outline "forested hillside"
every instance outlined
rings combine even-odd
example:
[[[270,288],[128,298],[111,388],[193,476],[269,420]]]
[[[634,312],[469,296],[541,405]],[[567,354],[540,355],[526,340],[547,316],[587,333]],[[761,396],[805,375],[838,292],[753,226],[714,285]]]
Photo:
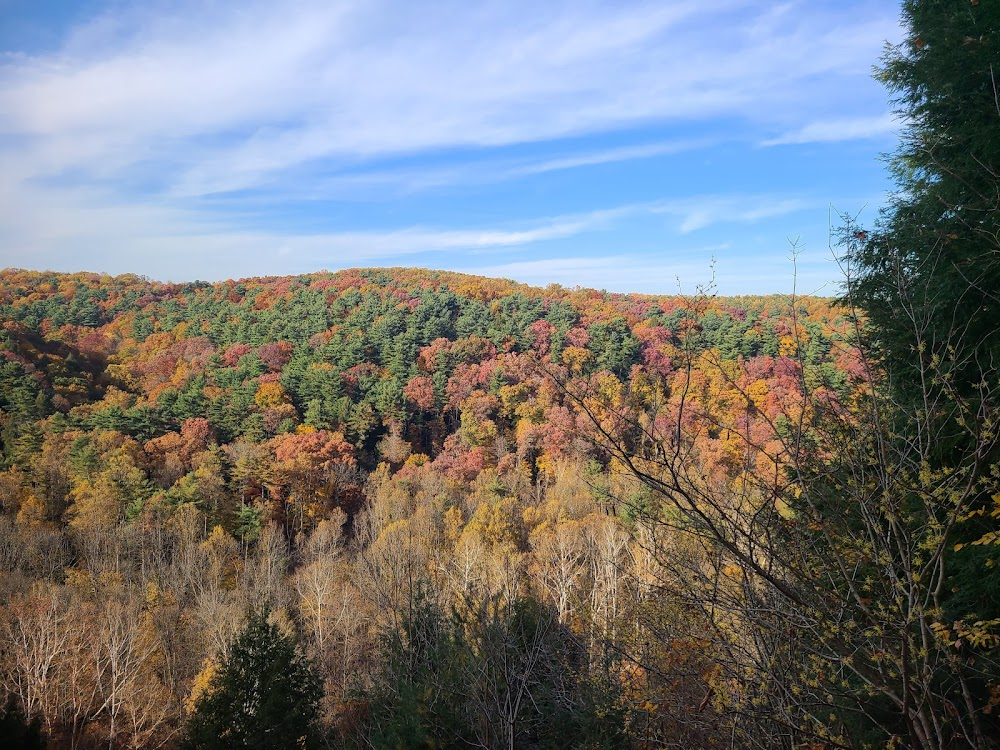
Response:
[[[983,0],[903,0],[900,44],[887,47],[877,74],[894,99],[902,143],[888,161],[898,190],[870,226],[845,214],[834,238],[843,274],[840,299],[624,295],[407,269],[361,270],[214,283],[162,284],[140,277],[5,270],[0,280],[0,748],[255,748],[566,750],[903,748],[986,750],[1000,746],[1000,103],[995,72],[1000,55],[1000,3]],[[824,142],[884,123],[817,120],[792,137],[754,144],[776,150],[813,132]]]
[[[685,459],[701,483],[773,522],[792,522],[789,435],[807,436],[820,414],[847,411],[868,374],[852,341],[854,320],[829,300],[785,297],[650,297],[527,285],[448,273],[389,268],[221,283],[161,284],[140,278],[10,271],[2,272],[0,541],[3,683],[16,711],[37,719],[54,746],[174,747],[250,613],[264,610],[281,633],[294,640],[322,678],[317,742],[440,748],[470,737],[489,747],[590,747],[675,743],[708,748],[755,729],[748,660],[733,653],[735,633],[709,611],[737,593],[718,590],[713,603],[689,587],[710,568],[734,583],[737,569],[674,535],[662,501],[613,447],[635,450],[683,425]]]

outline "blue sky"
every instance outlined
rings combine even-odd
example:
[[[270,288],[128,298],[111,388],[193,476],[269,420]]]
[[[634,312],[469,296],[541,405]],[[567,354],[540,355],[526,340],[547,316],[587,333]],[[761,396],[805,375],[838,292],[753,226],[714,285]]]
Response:
[[[899,133],[886,92],[870,76],[887,42],[901,39],[897,2],[863,0],[591,2],[587,0],[440,2],[297,0],[289,2],[0,0],[0,266],[142,274],[161,280],[219,279],[366,266],[420,266],[511,278],[532,283],[660,293],[691,292],[712,278],[725,294],[790,291],[835,294],[839,273],[827,240],[831,210],[874,218],[890,187],[880,155],[893,149]],[[789,243],[797,239],[801,251],[793,274]]]

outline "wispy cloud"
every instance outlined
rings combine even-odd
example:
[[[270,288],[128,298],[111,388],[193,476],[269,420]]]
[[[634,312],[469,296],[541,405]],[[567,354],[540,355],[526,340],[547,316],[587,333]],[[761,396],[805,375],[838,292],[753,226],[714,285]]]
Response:
[[[869,117],[837,118],[808,123],[802,127],[775,138],[763,141],[761,145],[766,146],[857,140],[885,136],[899,130],[901,124],[898,118],[891,114]]]
[[[282,179],[282,189],[287,195],[305,198],[338,197],[369,195],[385,196],[387,192],[396,195],[450,187],[489,184],[519,179],[531,176],[601,165],[656,158],[704,148],[720,143],[720,138],[699,138],[657,142],[603,149],[578,148],[574,151],[566,150],[558,157],[542,159],[499,157],[484,159],[471,159],[447,166],[428,165],[386,168],[363,165],[337,174],[303,182],[301,175],[292,172]]]
[[[760,13],[755,4],[737,0],[630,3],[625,5],[488,3],[469,5],[436,2],[412,7],[366,2],[321,3],[304,0],[287,7],[266,3],[191,5],[183,22],[175,4],[136,9],[122,16],[101,18],[73,35],[59,55],[9,57],[0,74],[0,132],[28,140],[24,177],[54,176],[76,169],[97,177],[120,176],[152,164],[181,192],[193,195],[250,188],[278,171],[318,159],[353,159],[431,149],[522,143],[673,119],[725,115],[780,122],[789,116],[776,102],[795,92],[801,108],[810,108],[809,80],[817,73],[848,74],[881,43],[885,25],[877,19],[845,18],[825,11]]]
[[[679,219],[678,229],[683,235],[720,223],[752,223],[765,219],[782,216],[812,207],[821,206],[823,203],[804,198],[775,195],[710,195],[660,202],[651,207],[654,212],[673,216]]]
[[[675,141],[635,145],[583,153],[550,159],[509,169],[504,174],[508,176],[522,176],[589,166],[670,155],[702,147],[717,142],[717,139],[700,139],[696,140]]]
[[[500,248],[532,245],[600,230],[645,207],[629,206],[510,223],[506,226],[456,228],[412,226],[389,229],[364,229],[311,233],[254,231],[217,221],[198,213],[144,204],[101,206],[85,194],[65,194],[48,204],[40,196],[13,198],[20,214],[0,230],[0,265],[18,266],[29,256],[36,266],[59,270],[86,268],[117,273],[133,269],[136,256],[145,258],[149,274],[164,279],[176,279],[178,271],[212,279],[232,277],[234,265],[240,268],[239,275],[266,274],[386,262],[399,257],[453,251],[472,253]],[[80,257],[79,247],[90,247],[85,260]]]
[[[670,200],[628,204],[586,212],[507,222],[503,226],[441,227],[415,225],[381,229],[357,229],[312,233],[253,230],[202,213],[146,203],[103,205],[86,191],[64,191],[54,198],[51,192],[8,196],[15,217],[0,229],[0,265],[19,265],[18,258],[30,256],[36,265],[59,271],[83,267],[117,273],[132,269],[136,257],[145,257],[149,275],[176,280],[178,270],[211,279],[233,276],[234,265],[244,269],[237,275],[270,274],[324,267],[333,268],[369,263],[384,264],[403,257],[446,252],[462,253],[466,259],[500,248],[528,247],[614,229],[649,217],[667,215],[677,219],[675,230],[684,235],[717,223],[751,223],[766,217],[790,213],[810,204],[799,199],[768,196],[707,196],[679,201]],[[586,268],[619,271],[613,258],[601,257],[581,261]],[[511,268],[540,271],[559,261],[536,257]],[[79,256],[79,247],[90,248],[85,262]],[[502,267],[494,264],[489,269],[499,271]]]

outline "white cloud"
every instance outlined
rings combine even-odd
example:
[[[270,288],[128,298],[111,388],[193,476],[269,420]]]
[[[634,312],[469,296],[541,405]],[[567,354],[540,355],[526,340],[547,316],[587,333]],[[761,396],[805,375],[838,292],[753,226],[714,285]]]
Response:
[[[714,142],[708,139],[663,142],[622,147],[582,153],[541,161],[510,169],[506,174],[510,176],[523,176],[616,162],[649,158],[673,154],[705,146]]]
[[[0,73],[0,132],[29,139],[25,176],[46,176],[72,169],[106,177],[141,168],[150,160],[168,174],[176,192],[193,195],[253,187],[275,172],[318,159],[345,159],[429,149],[518,143],[590,133],[657,121],[724,115],[779,122],[790,119],[778,102],[789,98],[805,109],[817,98],[808,86],[812,76],[858,74],[859,61],[874,58],[886,28],[879,15],[822,11],[762,12],[754,3],[738,0],[658,2],[619,4],[430,3],[417,5],[309,1],[286,4],[191,5],[184,14],[157,7],[101,20],[78,32],[59,55],[10,58]]]
[[[474,255],[502,248],[527,247],[617,228],[650,216],[665,215],[676,217],[680,234],[723,222],[747,223],[792,212],[811,205],[800,199],[769,196],[704,196],[687,200],[637,203],[579,213],[508,222],[500,226],[460,227],[405,226],[386,229],[356,229],[311,233],[254,230],[201,213],[165,205],[108,203],[90,190],[43,191],[0,194],[12,216],[0,229],[0,265],[20,266],[29,258],[33,266],[59,270],[86,269],[116,273],[136,270],[136,258],[143,258],[142,273],[168,281],[193,276],[213,280],[236,275],[266,275],[370,264],[387,264],[406,256],[454,253],[457,262],[468,263]],[[481,272],[531,271],[531,280],[542,283],[541,271],[558,272],[552,261],[536,258],[516,265],[491,265]],[[603,257],[575,262],[607,279],[620,277],[621,269],[614,258]],[[655,276],[645,279],[639,288],[647,288]],[[86,259],[81,258],[80,248],[86,248]]]
[[[603,149],[583,149],[553,158],[537,159],[502,157],[480,160],[469,160],[449,166],[415,166],[391,168],[363,168],[353,171],[306,180],[294,171],[280,178],[281,190],[286,197],[309,199],[357,197],[363,195],[384,197],[388,194],[397,195],[448,187],[496,183],[546,173],[576,169],[582,167],[638,160],[676,154],[717,144],[719,139],[697,139],[657,142]],[[278,182],[271,182],[269,187],[274,188]]]
[[[803,198],[773,195],[709,195],[677,200],[662,201],[653,206],[654,212],[674,216],[679,219],[678,231],[684,235],[720,223],[753,223],[761,220],[785,215],[823,204]]]
[[[267,275],[380,263],[401,257],[447,251],[473,253],[499,248],[531,245],[601,230],[617,220],[644,208],[628,206],[579,214],[541,218],[501,227],[448,228],[409,226],[393,229],[358,229],[307,234],[254,231],[218,221],[197,212],[144,204],[104,205],[88,192],[67,191],[7,196],[13,218],[0,228],[0,266],[18,266],[30,259],[32,266],[58,270],[88,269],[118,273],[136,270],[135,258],[144,258],[144,274],[167,280],[195,276],[212,280],[237,275]],[[86,259],[80,257],[80,248],[87,248]]]
[[[873,117],[836,118],[809,123],[800,128],[764,142],[760,145],[769,146],[826,142],[833,142],[864,139],[884,136],[898,131],[901,125],[899,119],[890,113]]]

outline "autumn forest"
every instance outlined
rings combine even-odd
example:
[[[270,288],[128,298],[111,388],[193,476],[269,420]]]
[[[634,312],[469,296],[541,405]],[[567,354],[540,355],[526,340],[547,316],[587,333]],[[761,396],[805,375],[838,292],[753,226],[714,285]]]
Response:
[[[875,220],[837,215],[830,242],[843,274],[836,298],[788,295],[722,297],[709,287],[689,296],[623,294],[408,268],[362,269],[214,282],[162,283],[141,276],[6,269],[0,275],[0,748],[451,750],[845,749],[986,750],[1000,745],[1000,121],[994,65],[1000,57],[1000,4],[973,0],[904,0],[904,42],[887,48],[876,75],[892,96],[904,135],[888,162],[898,188]]]
[[[668,529],[652,519],[657,496],[605,448],[607,440],[637,440],[636,430],[666,430],[657,421],[681,414],[706,483],[721,488],[739,480],[749,460],[754,472],[781,473],[784,459],[773,428],[791,429],[806,392],[833,409],[863,382],[863,370],[850,341],[851,320],[826,300],[646,298],[552,288],[541,290],[484,278],[397,269],[217,284],[163,285],[137,278],[4,272],[2,525],[5,683],[29,716],[41,716],[45,734],[69,746],[170,744],[251,610],[262,608],[299,643],[322,677],[321,726],[348,742],[354,733],[404,731],[393,724],[431,713],[422,731],[446,743],[449,733],[480,733],[485,746],[509,731],[551,743],[573,731],[584,746],[617,746],[626,737],[723,738],[740,727],[718,725],[724,680],[704,611],[670,586]],[[462,651],[403,678],[394,659],[415,659],[416,636]],[[483,681],[465,697],[398,693],[406,680],[434,682],[445,667],[461,669],[450,692]],[[532,700],[504,715],[515,677]],[[690,547],[685,565],[708,564]]]

